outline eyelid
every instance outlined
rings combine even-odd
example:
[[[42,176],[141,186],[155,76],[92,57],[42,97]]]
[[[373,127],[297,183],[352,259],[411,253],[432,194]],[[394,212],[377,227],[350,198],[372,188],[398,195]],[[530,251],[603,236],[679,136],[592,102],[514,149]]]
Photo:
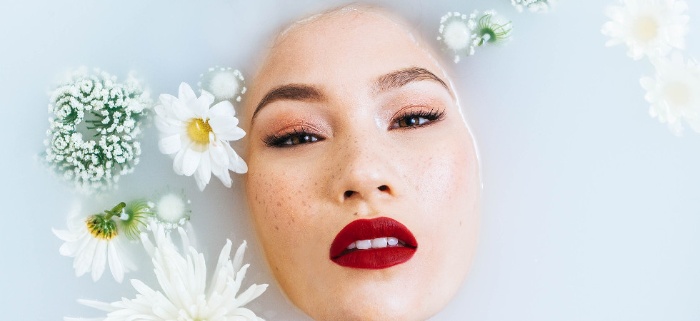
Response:
[[[393,114],[389,121],[388,128],[389,130],[398,129],[413,129],[421,127],[428,126],[445,118],[445,108],[426,105],[409,105],[404,107],[403,107]],[[401,119],[409,116],[413,117],[417,117],[434,118],[427,124],[418,126],[402,127],[395,127],[393,124]]]
[[[318,137],[318,141],[326,140],[326,136],[324,135],[322,130],[320,130],[314,125],[303,122],[287,126],[270,134],[266,135],[261,139],[266,146],[276,148],[293,147],[298,145],[281,146],[277,145],[277,141],[284,139],[288,139],[292,137],[305,134],[314,136]]]

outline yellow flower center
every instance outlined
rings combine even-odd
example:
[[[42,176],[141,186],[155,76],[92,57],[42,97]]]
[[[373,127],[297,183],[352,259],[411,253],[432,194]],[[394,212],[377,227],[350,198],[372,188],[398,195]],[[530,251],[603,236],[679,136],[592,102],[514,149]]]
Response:
[[[633,32],[636,38],[644,42],[650,41],[656,38],[658,34],[659,25],[655,18],[651,16],[642,16],[637,18],[633,25]]]
[[[95,238],[105,240],[110,240],[117,236],[118,233],[116,223],[112,220],[102,215],[94,215],[87,218],[86,221],[87,228],[91,235]]]
[[[202,118],[193,118],[189,123],[187,127],[187,132],[190,139],[194,142],[200,144],[207,144],[210,142],[209,137],[212,129],[207,120],[203,120]]]
[[[691,94],[690,90],[686,84],[678,82],[672,82],[665,86],[664,90],[664,94],[669,102],[673,107],[677,107],[684,106],[689,104],[691,100]]]

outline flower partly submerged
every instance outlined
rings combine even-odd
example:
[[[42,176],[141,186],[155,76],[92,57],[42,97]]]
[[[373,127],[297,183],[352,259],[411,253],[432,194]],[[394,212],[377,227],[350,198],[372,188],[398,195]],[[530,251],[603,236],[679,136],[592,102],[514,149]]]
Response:
[[[187,83],[182,83],[179,88],[178,98],[167,94],[160,95],[160,104],[154,108],[157,114],[156,123],[161,135],[159,146],[162,153],[174,156],[173,170],[179,175],[194,176],[200,190],[204,189],[209,182],[212,174],[219,178],[226,187],[230,187],[232,183],[229,170],[238,173],[247,173],[247,165],[232,148],[228,142],[242,138],[246,133],[237,126],[238,122],[233,105],[228,101],[223,101],[211,106],[215,99],[213,95],[203,89],[201,96],[197,97],[191,87]]]
[[[545,13],[549,11],[555,4],[557,0],[511,0],[512,5],[520,12],[524,11],[526,9],[531,12],[540,13]]]
[[[683,128],[682,121],[686,122],[693,130],[700,133],[700,65],[695,61],[691,60],[687,61],[679,54],[673,54],[670,59],[664,58],[653,60],[656,68],[656,74],[655,78],[647,77],[641,78],[641,85],[647,92],[645,99],[651,104],[650,115],[659,119],[660,123],[667,123],[671,131],[676,135],[681,135]]]
[[[246,88],[244,85],[244,78],[242,74],[239,70],[228,67],[217,67],[209,68],[207,72],[200,75],[200,80],[199,85],[201,89],[209,92],[214,96],[217,101],[230,100],[235,100],[236,102],[240,102],[244,93],[246,92]]]
[[[637,61],[645,56],[654,58],[666,55],[674,48],[683,49],[685,45],[685,35],[687,34],[689,17],[684,14],[687,9],[687,3],[683,0],[621,0],[623,6],[611,6],[607,8],[606,13],[611,20],[603,25],[602,33],[611,38],[605,45],[611,46],[623,43],[628,46],[628,55]]]
[[[155,246],[151,243],[146,234],[142,234],[142,242],[152,258],[155,274],[162,290],[154,289],[140,281],[135,279],[130,282],[138,293],[134,299],[124,299],[110,303],[85,300],[79,300],[82,304],[108,312],[107,317],[89,320],[119,321],[136,320],[177,320],[188,321],[205,320],[209,321],[248,320],[263,320],[244,306],[262,294],[268,285],[253,285],[238,295],[240,287],[249,265],[241,266],[246,244],[245,242],[239,247],[233,259],[229,258],[232,244],[228,239],[220,254],[208,290],[206,282],[207,269],[203,255],[190,246],[187,235],[181,227],[178,230],[183,240],[184,255],[180,252],[164,229],[160,228],[155,231]],[[86,319],[63,318],[67,321],[88,320]]]
[[[74,258],[73,266],[77,277],[91,271],[92,280],[96,281],[101,277],[108,262],[113,277],[118,282],[122,282],[125,272],[136,269],[124,251],[123,239],[118,233],[117,223],[113,220],[111,216],[120,216],[125,204],[121,203],[111,210],[105,211],[105,214],[97,214],[86,217],[80,216],[80,205],[75,205],[68,221],[68,230],[59,230],[53,229],[54,234],[65,242],[59,249],[60,254]]]
[[[460,62],[460,56],[468,56],[473,55],[478,47],[488,44],[502,43],[509,39],[512,31],[512,23],[501,16],[494,11],[490,10],[482,13],[475,11],[468,16],[457,12],[449,12],[441,18],[441,23],[439,29],[440,35],[436,38],[443,42],[446,48],[454,53],[454,59],[455,63]]]
[[[159,198],[154,205],[154,214],[153,218],[156,224],[157,225],[161,226],[167,230],[171,230],[184,225],[190,218],[191,209],[189,208],[190,200],[185,197],[184,193],[172,192],[168,192]]]

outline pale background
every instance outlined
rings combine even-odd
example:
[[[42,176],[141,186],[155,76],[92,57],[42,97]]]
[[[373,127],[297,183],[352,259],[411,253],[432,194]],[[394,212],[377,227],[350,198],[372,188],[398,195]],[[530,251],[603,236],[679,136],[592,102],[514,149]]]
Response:
[[[484,186],[482,231],[473,270],[455,300],[434,320],[700,320],[700,134],[688,131],[682,139],[672,135],[665,126],[650,118],[638,79],[653,72],[648,62],[628,59],[622,47],[606,48],[599,28],[607,20],[602,11],[614,0],[562,1],[554,14],[516,13],[507,0],[378,2],[397,9],[433,40],[441,17],[445,12],[495,8],[515,22],[514,40],[505,47],[486,49],[452,67],[480,149]],[[80,306],[75,299],[88,298],[111,301],[135,295],[128,283],[117,285],[108,274],[95,284],[86,276],[75,278],[70,260],[57,253],[61,243],[51,232],[52,227],[65,228],[66,214],[76,197],[36,162],[48,124],[48,93],[65,72],[83,65],[102,68],[123,79],[130,69],[138,72],[154,94],[175,93],[181,80],[195,85],[201,72],[216,64],[241,68],[247,76],[263,39],[291,18],[345,1],[19,1],[0,1],[0,136],[3,142],[0,235],[2,250],[0,274],[0,320],[59,320],[63,316],[100,316],[100,312]],[[174,176],[169,159],[157,152],[155,128],[150,127],[143,138],[144,154],[134,174],[123,178],[120,190],[90,203],[110,207],[119,200],[154,195],[165,188],[182,189],[192,198],[192,223],[199,234],[199,245],[211,265],[227,237],[237,244],[246,238],[251,245],[245,260],[253,264],[245,283],[274,283],[250,308],[269,320],[307,320],[283,298],[261,259],[238,188],[226,189],[216,180],[200,194],[192,178]],[[691,30],[687,53],[700,59],[700,3],[690,1]],[[126,276],[152,280],[149,263],[138,272]]]

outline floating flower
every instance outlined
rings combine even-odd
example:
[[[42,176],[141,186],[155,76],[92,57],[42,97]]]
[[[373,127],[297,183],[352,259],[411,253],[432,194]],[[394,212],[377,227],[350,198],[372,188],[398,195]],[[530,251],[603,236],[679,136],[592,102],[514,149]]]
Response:
[[[208,68],[206,73],[200,75],[200,81],[198,84],[201,89],[209,92],[215,97],[216,101],[233,100],[240,102],[242,97],[241,97],[247,90],[244,84],[244,78],[242,74],[239,70],[235,70],[229,67],[217,67]]]
[[[60,230],[52,229],[55,235],[65,242],[59,249],[60,254],[74,258],[73,266],[78,277],[90,271],[93,281],[97,281],[102,275],[108,262],[112,275],[117,282],[122,282],[125,272],[136,269],[124,252],[122,240],[119,236],[117,224],[111,217],[120,217],[125,206],[123,202],[102,214],[97,214],[86,217],[79,216],[80,207],[76,206],[68,221],[68,230]]]
[[[460,62],[460,56],[472,56],[475,52],[475,44],[476,35],[473,31],[477,24],[476,19],[476,12],[469,16],[458,12],[449,12],[441,18],[440,23],[438,40],[443,42],[447,49],[454,52],[454,63]]]
[[[621,0],[624,6],[611,6],[607,8],[606,13],[611,20],[603,25],[602,33],[611,38],[605,45],[611,46],[623,43],[628,46],[628,55],[633,59],[638,60],[645,56],[652,57],[660,57],[668,54],[674,48],[683,49],[685,45],[685,36],[688,31],[688,25],[689,17],[684,14],[687,8],[687,3],[683,0]]]
[[[189,206],[190,201],[184,197],[184,195],[180,193],[170,192],[160,197],[154,205],[155,209],[155,213],[154,217],[156,224],[161,226],[168,230],[170,230],[183,225],[189,220],[191,211]]]
[[[144,231],[150,218],[154,216],[153,208],[154,204],[144,199],[140,199],[128,203],[123,210],[119,217],[120,218],[119,223],[120,228],[129,239],[136,240],[139,238],[140,233]]]
[[[486,43],[501,43],[510,39],[510,35],[512,31],[512,22],[507,20],[496,12],[492,10],[484,12],[479,18],[474,31],[477,36],[475,40],[478,47]]]
[[[468,16],[457,12],[449,12],[441,18],[441,23],[439,29],[440,35],[436,38],[444,43],[446,48],[454,53],[454,59],[455,63],[460,62],[460,56],[469,56],[474,54],[477,46],[478,47],[488,43],[501,43],[510,38],[512,28],[512,24],[492,10],[480,14],[477,10]]]
[[[220,254],[207,291],[207,269],[203,254],[189,245],[188,237],[182,228],[178,229],[184,245],[182,255],[165,231],[160,228],[155,231],[155,248],[144,232],[142,239],[144,246],[151,256],[160,289],[155,289],[136,279],[131,280],[131,284],[138,293],[134,299],[124,299],[110,303],[85,300],[78,300],[83,304],[109,313],[105,318],[89,319],[93,320],[116,321],[139,320],[206,320],[211,321],[242,320],[263,320],[244,306],[262,294],[267,288],[266,284],[259,285],[254,284],[240,294],[238,293],[248,268],[249,264],[241,266],[246,245],[245,242],[239,247],[232,261],[230,255],[232,244],[228,239]],[[86,319],[64,318],[66,321]]]
[[[555,4],[557,0],[511,0],[512,5],[520,12],[521,12],[527,9],[531,12],[540,13],[545,13],[549,11]]]
[[[655,78],[645,77],[641,79],[641,85],[647,92],[645,99],[651,104],[650,111],[651,116],[659,119],[660,123],[667,123],[671,131],[677,135],[681,135],[683,128],[682,121],[686,122],[693,130],[700,133],[700,66],[696,61],[690,60],[686,62],[680,54],[675,54],[669,59],[664,58],[655,60],[656,74]]]
[[[138,162],[141,151],[138,139],[141,132],[140,126],[142,119],[148,115],[151,101],[135,78],[129,77],[125,83],[117,83],[115,77],[103,72],[97,71],[93,74],[89,74],[84,70],[80,70],[72,75],[69,82],[60,86],[52,93],[48,111],[54,115],[49,120],[50,126],[47,132],[46,149],[43,160],[63,178],[74,183],[79,190],[88,193],[110,189],[115,186],[120,176],[131,173]]]
[[[201,96],[197,97],[188,84],[182,83],[179,88],[178,98],[167,94],[160,95],[160,105],[155,107],[157,115],[156,123],[161,135],[159,146],[162,153],[174,156],[173,170],[179,175],[190,176],[194,174],[199,189],[203,190],[209,182],[212,174],[219,178],[226,187],[230,187],[232,183],[229,170],[239,173],[247,173],[247,165],[230,146],[229,141],[238,140],[244,136],[245,132],[237,126],[238,122],[233,105],[228,101],[223,101],[211,106],[215,99],[208,91],[203,90]]]

